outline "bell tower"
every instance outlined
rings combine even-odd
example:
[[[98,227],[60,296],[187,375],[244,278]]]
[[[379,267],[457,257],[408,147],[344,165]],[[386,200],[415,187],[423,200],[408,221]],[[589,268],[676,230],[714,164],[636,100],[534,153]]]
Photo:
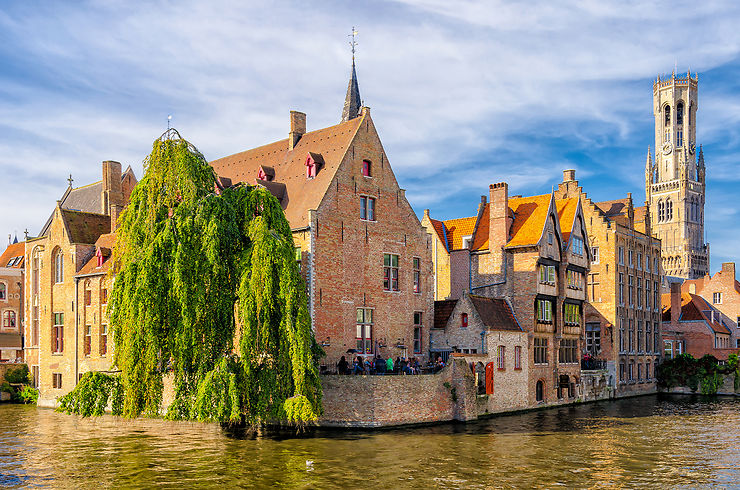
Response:
[[[691,76],[690,72],[683,76],[678,76],[674,73],[668,78],[657,78],[653,85],[653,109],[655,121],[655,155],[653,159],[649,148],[645,171],[646,183],[646,200],[648,204],[654,237],[661,239],[663,268],[666,275],[690,279],[701,277],[709,273],[709,247],[704,240],[705,171],[703,153],[696,145],[696,112],[698,108],[698,75]]]

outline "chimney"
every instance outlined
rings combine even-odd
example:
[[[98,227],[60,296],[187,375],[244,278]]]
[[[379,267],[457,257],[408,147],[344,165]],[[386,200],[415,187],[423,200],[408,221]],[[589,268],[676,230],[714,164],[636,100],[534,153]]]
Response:
[[[123,196],[121,178],[121,163],[114,161],[103,161],[102,167],[101,214],[111,215],[111,207],[115,206],[123,208]]]
[[[508,217],[509,219],[508,194],[508,184],[504,182],[489,185],[489,248],[491,252],[502,247],[508,242],[509,228]]]
[[[724,262],[726,263],[722,263],[721,271],[723,272],[723,275],[726,274],[731,277],[732,280],[734,280],[736,276],[735,275],[735,263],[733,262]]]
[[[294,149],[300,139],[306,132],[306,114],[298,111],[290,111],[290,131],[288,141],[288,150],[290,151]]]
[[[678,328],[678,321],[680,317],[681,309],[681,284],[677,282],[671,282],[670,285],[670,309],[671,327],[675,332]]]
[[[575,169],[567,169],[563,171],[563,183],[575,181]]]

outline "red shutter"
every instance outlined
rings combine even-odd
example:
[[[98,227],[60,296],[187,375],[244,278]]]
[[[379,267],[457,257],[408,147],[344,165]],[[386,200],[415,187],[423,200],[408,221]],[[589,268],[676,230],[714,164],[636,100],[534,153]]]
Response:
[[[486,366],[485,371],[485,380],[486,394],[491,395],[494,393],[494,371],[495,371],[493,362],[489,362]]]

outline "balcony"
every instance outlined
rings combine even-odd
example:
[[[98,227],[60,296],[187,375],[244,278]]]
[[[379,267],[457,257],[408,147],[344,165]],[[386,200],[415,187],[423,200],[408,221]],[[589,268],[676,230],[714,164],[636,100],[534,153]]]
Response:
[[[607,368],[607,361],[605,360],[588,357],[584,357],[581,361],[581,370],[585,371],[606,370]]]

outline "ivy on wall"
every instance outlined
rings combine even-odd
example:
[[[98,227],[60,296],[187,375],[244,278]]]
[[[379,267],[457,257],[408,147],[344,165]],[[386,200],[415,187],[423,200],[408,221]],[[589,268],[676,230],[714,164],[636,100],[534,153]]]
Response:
[[[292,234],[279,202],[265,189],[241,185],[216,191],[216,174],[201,153],[172,129],[154,142],[152,151],[145,161],[145,171],[120,219],[112,258],[115,277],[108,308],[115,347],[115,363],[120,370],[121,412],[126,417],[158,414],[162,403],[163,375],[173,373],[176,397],[167,412],[167,418],[255,424],[280,422],[302,424],[315,420],[321,413],[321,387],[318,375],[318,357],[323,353],[313,337],[303,284],[296,261]],[[80,383],[62,410],[83,415],[98,415],[97,404],[71,402],[79,398],[98,396],[86,383]],[[107,385],[103,378],[90,378],[91,382]]]
[[[737,354],[730,354],[728,361],[724,364],[720,364],[714,356],[706,355],[697,360],[689,354],[681,354],[672,359],[665,360],[658,368],[656,375],[659,386],[670,389],[679,386],[685,386],[694,391],[700,391],[703,395],[715,395],[722,384],[724,375],[734,375],[734,387],[736,391],[740,385],[740,371]]]

